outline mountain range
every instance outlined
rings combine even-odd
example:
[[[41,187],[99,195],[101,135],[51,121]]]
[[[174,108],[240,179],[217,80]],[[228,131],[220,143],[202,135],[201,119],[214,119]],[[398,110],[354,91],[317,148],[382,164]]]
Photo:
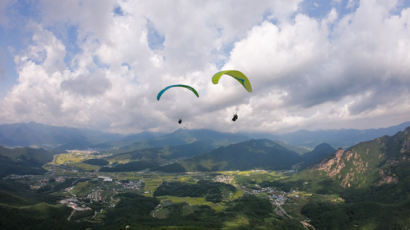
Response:
[[[125,145],[119,148],[117,152],[124,152],[128,151],[162,147],[177,146],[191,144],[198,142],[198,143],[207,144],[210,148],[214,148],[224,146],[250,139],[247,136],[236,134],[219,132],[205,129],[195,130],[179,129],[171,133],[161,135],[142,141],[137,141],[131,144]]]
[[[82,148],[87,148],[90,146],[110,140],[118,140],[123,137],[118,134],[104,133],[99,131],[66,127],[60,127],[47,125],[31,122],[27,123],[5,124],[0,125],[0,145],[13,147],[20,146],[35,146],[49,148],[54,148],[59,147],[63,149]]]
[[[86,146],[94,146],[96,142],[109,143],[107,139],[111,138],[111,144],[120,143],[111,156],[104,158],[109,162],[115,162],[113,166],[122,168],[120,159],[128,162],[138,161],[151,162],[152,170],[171,164],[168,168],[189,171],[241,170],[256,169],[270,169],[274,170],[301,169],[311,170],[312,166],[319,172],[338,182],[342,187],[365,187],[372,184],[388,184],[397,182],[400,178],[396,168],[407,164],[410,143],[409,138],[409,128],[391,137],[383,135],[373,140],[362,142],[346,149],[340,148],[336,151],[331,145],[324,143],[319,144],[312,151],[302,154],[284,143],[265,139],[250,139],[245,135],[218,132],[210,130],[189,130],[181,129],[168,134],[143,133],[131,136],[122,136],[118,134],[109,134],[93,131],[61,127],[53,127],[32,123],[24,124],[6,125],[0,126],[1,139],[0,143],[36,145],[55,145],[66,146],[73,142],[77,145],[84,142]],[[0,156],[2,160],[3,175],[18,172],[25,168],[40,172],[41,165],[52,159],[52,152],[41,149],[27,148],[16,148],[12,149],[1,147]],[[391,127],[390,129],[372,130],[379,133],[390,132],[398,127]],[[4,132],[11,132],[5,139]],[[37,135],[30,137],[35,131]]]
[[[203,129],[192,130],[180,129],[170,133],[148,132],[127,135],[123,135],[114,133],[108,133],[95,130],[53,126],[31,122],[27,123],[6,124],[0,125],[0,145],[12,147],[35,146],[40,147],[59,152],[69,149],[83,149],[112,150],[123,152],[156,147],[171,146],[187,144],[197,141],[212,142],[212,146],[217,147],[251,139],[259,139],[268,138],[284,145],[299,153],[307,152],[322,143],[327,143],[336,148],[341,147],[346,148],[354,145],[360,142],[369,140],[386,135],[393,135],[399,131],[410,125],[410,122],[403,123],[398,125],[385,128],[360,130],[352,129],[330,130],[320,130],[314,131],[302,130],[285,134],[265,133],[248,133],[236,134],[219,132]]]
[[[281,134],[264,133],[256,134],[249,133],[249,136],[253,137],[257,137],[268,138],[274,140],[279,140],[294,146],[301,146],[308,147],[312,148],[322,143],[327,143],[336,148],[342,147],[345,148],[352,146],[361,142],[371,140],[382,136],[389,135],[393,135],[409,126],[410,126],[410,122],[406,122],[393,126],[384,128],[370,129],[365,129],[361,130],[357,129],[341,129],[317,130],[313,131],[307,130],[302,130]]]

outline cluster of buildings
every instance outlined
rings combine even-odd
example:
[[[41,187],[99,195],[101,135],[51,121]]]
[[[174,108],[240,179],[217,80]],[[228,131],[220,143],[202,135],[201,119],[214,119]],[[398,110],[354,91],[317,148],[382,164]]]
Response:
[[[274,194],[272,195],[271,196],[271,197],[275,203],[277,205],[275,206],[280,206],[284,205],[287,200],[287,198],[286,194]]]
[[[105,182],[115,182],[115,184],[120,186],[124,189],[129,190],[139,190],[143,188],[144,186],[144,182],[143,180],[129,181],[120,181],[116,180],[114,181],[111,177],[107,176],[98,176],[98,179],[100,179],[104,181]]]
[[[101,179],[105,182],[111,182],[114,180],[110,177],[106,176],[98,176],[98,179]]]
[[[61,183],[65,182],[66,178],[65,180],[65,177],[61,176],[59,176],[55,178],[55,180],[57,183]]]
[[[11,174],[2,178],[7,180],[8,179],[15,180],[28,178],[32,178],[34,176],[32,175],[23,175]]]
[[[143,180],[139,180],[137,181],[129,181],[126,183],[122,183],[123,188],[127,190],[139,190],[143,189],[143,188],[145,184]]]
[[[77,195],[72,193],[75,186],[68,187],[64,190],[68,193],[71,194],[71,198],[64,199],[59,203],[65,204],[69,207],[72,207],[74,210],[79,211],[83,208],[85,210],[89,210],[89,208],[87,209],[84,202],[88,203],[99,202],[103,202],[107,200],[103,193],[107,188],[107,187],[98,185],[93,187],[90,193],[89,193],[84,197],[77,197]],[[142,190],[144,186],[144,180],[128,181],[122,181],[114,180],[108,176],[99,176],[93,179],[93,181],[99,180],[105,182],[111,183],[108,188],[115,194],[124,190],[128,190],[137,191]]]
[[[217,176],[216,176],[214,180],[217,182],[225,183],[230,184],[233,182],[234,177],[230,175],[219,175]]]
[[[102,201],[102,190],[98,189],[97,190],[93,190],[90,194],[87,195],[87,198],[90,199],[90,202],[95,201]]]
[[[84,204],[80,204],[80,203],[76,197],[72,197],[60,201],[61,204],[64,204],[69,207],[73,209],[74,210],[79,211],[83,211],[90,210],[92,209],[88,207]]]
[[[87,174],[87,176],[77,177],[58,176],[53,173],[49,173],[44,175],[8,175],[2,179],[10,179],[19,181],[28,185],[34,190],[38,190],[45,186],[51,185],[50,189],[58,184],[70,181],[64,191],[67,197],[64,199],[59,201],[59,203],[63,204],[73,209],[72,215],[68,218],[70,219],[74,212],[79,212],[93,210],[89,206],[90,203],[98,202],[102,202],[111,207],[115,207],[115,200],[112,199],[114,195],[122,192],[131,191],[143,191],[145,184],[143,180],[125,180],[123,181],[114,179],[109,176],[94,174]],[[75,188],[79,181],[91,181],[87,185],[91,186],[82,190],[81,195],[75,193]],[[82,193],[88,190],[90,192]]]
[[[44,186],[48,184],[51,177],[48,175],[18,175],[13,174],[3,177],[3,179],[10,180],[18,180],[18,181],[29,185],[31,190],[37,190]]]
[[[285,204],[288,199],[288,193],[287,193],[283,191],[279,191],[271,187],[264,187],[266,188],[254,189],[250,190],[245,188],[243,188],[245,192],[251,193],[255,195],[263,193],[268,195],[269,199],[271,200],[273,204],[277,206],[281,206]]]

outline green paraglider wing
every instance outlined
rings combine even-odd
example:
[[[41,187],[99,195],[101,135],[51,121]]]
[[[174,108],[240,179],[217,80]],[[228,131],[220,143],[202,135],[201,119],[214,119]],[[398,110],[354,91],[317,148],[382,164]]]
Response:
[[[166,87],[159,92],[157,96],[157,100],[159,101],[163,93],[169,89],[175,87],[182,87],[188,89],[194,93],[198,98],[199,96],[199,95],[197,91],[192,87],[187,85],[179,84],[175,85],[171,85]]]
[[[249,80],[242,72],[235,70],[224,70],[226,71],[221,71],[215,74],[212,78],[213,85],[214,84],[218,84],[219,80],[220,79],[222,75],[228,75],[234,78],[240,83],[243,85],[243,86],[248,92],[252,92],[252,88]]]

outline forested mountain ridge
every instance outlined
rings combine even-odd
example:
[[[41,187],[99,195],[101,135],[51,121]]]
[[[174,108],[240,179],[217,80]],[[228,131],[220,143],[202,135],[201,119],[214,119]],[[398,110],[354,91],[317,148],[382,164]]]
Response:
[[[257,139],[266,138],[280,142],[286,143],[293,148],[294,151],[298,152],[304,149],[311,149],[322,143],[327,143],[334,147],[346,147],[354,145],[362,141],[370,140],[385,135],[392,135],[410,125],[410,122],[384,128],[359,130],[355,129],[321,130],[312,131],[302,130],[284,134],[270,133],[227,133],[204,129],[189,130],[187,129],[177,129],[176,131],[168,133],[154,132],[143,132],[126,135],[81,128],[52,126],[33,122],[28,123],[0,124],[0,145],[13,147],[30,146],[37,146],[49,149],[54,149],[59,152],[69,149],[86,149],[90,148],[100,150],[116,150],[120,149],[120,152],[131,151],[138,149],[187,144],[197,141],[201,141],[208,142],[215,147],[225,146],[254,138]]]
[[[403,131],[399,132],[393,136],[386,136],[380,137],[374,140],[360,143],[348,149],[338,149],[334,157],[326,160],[317,165],[317,170],[324,173],[335,180],[344,187],[366,187],[372,185],[378,185],[396,183],[401,179],[397,169],[406,165],[410,166],[410,126]]]
[[[303,162],[301,166],[304,168],[312,166],[320,162],[327,157],[328,157],[335,153],[337,151],[333,147],[326,143],[322,143],[314,148],[312,151],[305,153],[302,156]]]
[[[53,160],[53,154],[43,149],[29,148],[7,148],[0,146],[0,176],[5,176],[11,174],[41,174],[45,172],[41,165]]]
[[[290,169],[292,165],[301,161],[301,156],[297,153],[292,151],[273,141],[266,139],[256,139],[252,140],[246,141],[216,149],[208,153],[197,156],[181,163],[188,171],[193,171],[197,170],[202,171],[227,170],[244,170],[260,168],[261,169],[270,169],[279,170]]]
[[[142,141],[138,141],[131,144],[126,145],[119,148],[118,152],[128,152],[138,150],[154,148],[170,146],[178,146],[196,143],[205,143],[213,149],[221,146],[225,146],[243,141],[250,139],[243,135],[237,134],[227,133],[204,129],[195,129],[191,130],[185,129],[179,129],[175,131],[167,134],[158,136]]]

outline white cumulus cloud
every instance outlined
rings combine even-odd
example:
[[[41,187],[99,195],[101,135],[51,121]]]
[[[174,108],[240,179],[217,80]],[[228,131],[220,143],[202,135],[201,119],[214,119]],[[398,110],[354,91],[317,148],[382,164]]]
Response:
[[[233,1],[147,1],[107,0],[95,2],[87,0],[63,1],[41,0],[39,6],[39,17],[32,20],[30,41],[15,58],[18,74],[18,81],[4,98],[0,99],[0,117],[3,122],[35,121],[50,124],[92,128],[127,133],[145,130],[167,131],[178,128],[177,119],[182,117],[187,128],[210,128],[226,131],[287,131],[302,128],[330,128],[359,127],[364,128],[391,125],[405,120],[409,111],[410,87],[410,9],[399,8],[400,2],[375,0],[349,1],[347,5],[353,12],[343,15],[332,7],[323,19],[301,13],[299,7],[302,0],[282,1]],[[240,70],[250,78],[254,91],[250,94],[232,78],[223,77],[218,85],[212,85],[210,78],[216,71],[233,68]],[[200,99],[187,90],[170,89],[159,102],[155,99],[157,92],[169,84],[187,84],[197,88]],[[69,39],[59,36],[60,32],[75,28],[75,37]],[[234,123],[230,120],[236,111],[240,119]],[[160,43],[153,47],[152,42]]]

